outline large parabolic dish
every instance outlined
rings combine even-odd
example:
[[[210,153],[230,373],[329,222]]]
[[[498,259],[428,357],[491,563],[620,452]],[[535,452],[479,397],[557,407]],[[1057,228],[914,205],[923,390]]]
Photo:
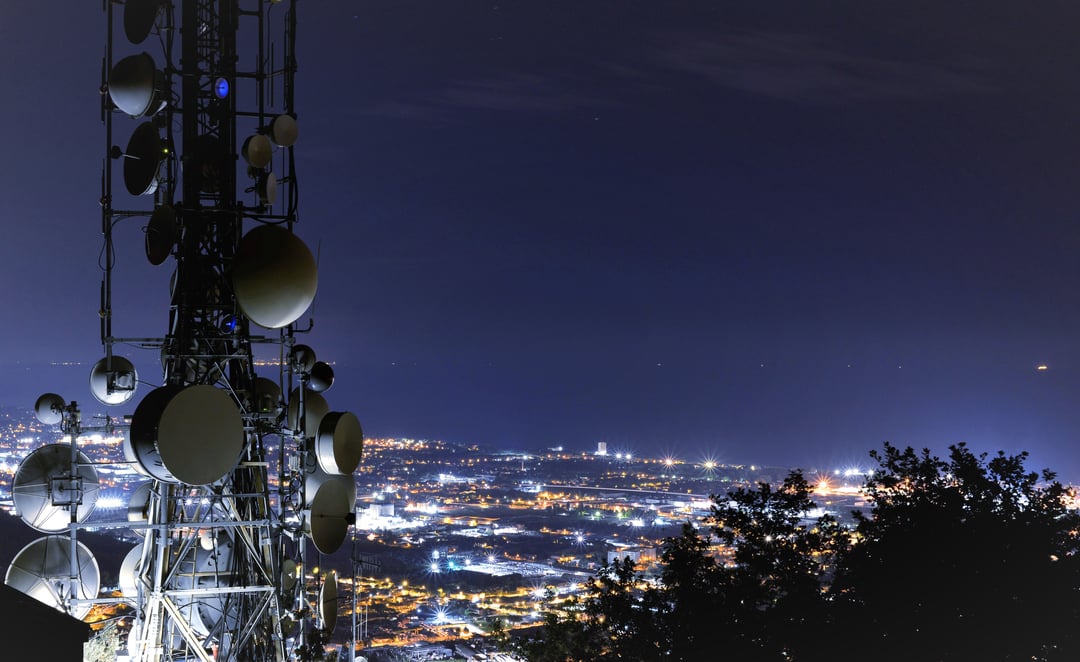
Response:
[[[136,128],[129,140],[127,148],[124,153],[123,174],[126,189],[133,196],[152,194],[157,188],[157,176],[163,152],[158,130],[153,123],[148,121],[141,124]]]
[[[205,485],[220,479],[235,467],[245,441],[242,416],[232,397],[222,390],[206,384],[185,387],[168,386],[155,389],[145,397],[136,409],[132,419],[130,435],[132,447],[140,465],[153,477],[166,482]]]
[[[201,545],[191,548],[180,563],[177,573],[171,581],[172,588],[181,591],[194,591],[191,595],[177,596],[177,606],[191,627],[202,636],[207,636],[224,618],[226,630],[233,631],[237,628],[237,603],[230,600],[227,593],[217,593],[213,590],[229,586],[233,580],[234,568],[233,541],[229,535],[212,536],[214,542],[209,550]]]
[[[324,416],[319,424],[314,444],[314,450],[320,466],[326,473],[348,475],[356,469],[362,457],[363,449],[363,434],[361,426],[356,416],[349,412],[330,412]]]
[[[302,240],[291,232],[279,226],[263,225],[250,230],[241,240],[234,262],[231,277],[237,301],[244,314],[258,325],[269,328],[282,328],[297,320],[312,303],[317,289],[317,267],[313,256]]]
[[[329,406],[325,398],[320,394],[305,388],[303,393],[305,414],[303,418],[304,426],[304,437],[309,438],[314,437],[317,433],[320,421],[329,413]],[[288,426],[293,430],[299,430],[300,419],[299,415],[300,395],[300,386],[291,391],[289,398],[286,421]]]
[[[146,53],[124,57],[114,66],[109,76],[108,91],[110,99],[120,110],[134,118],[156,114],[162,105],[159,87],[160,79],[153,57]]]
[[[78,503],[76,510],[76,521],[85,521],[94,510],[99,494],[99,479],[87,456],[79,450],[77,454],[77,465],[73,474],[71,458],[72,449],[69,443],[43,445],[28,455],[20,465],[13,479],[12,495],[16,510],[27,525],[41,532],[52,533],[67,530],[71,520],[71,515],[68,505]]]
[[[63,610],[66,597],[70,594],[71,552],[70,539],[60,536],[46,536],[29,543],[16,555],[8,569],[5,579],[6,584],[54,608]],[[76,548],[77,559],[74,598],[82,600],[96,599],[100,586],[100,571],[96,560],[88,548],[79,541]],[[91,604],[71,608],[71,615],[82,620],[90,610]]]
[[[343,545],[354,510],[355,496],[355,484],[352,476],[329,476],[319,471],[315,474],[309,474],[306,487],[308,508],[305,512],[305,530],[318,550],[324,554],[333,554]]]
[[[138,44],[145,40],[154,27],[161,4],[161,0],[128,0],[124,6],[124,30],[129,41],[134,44]]]

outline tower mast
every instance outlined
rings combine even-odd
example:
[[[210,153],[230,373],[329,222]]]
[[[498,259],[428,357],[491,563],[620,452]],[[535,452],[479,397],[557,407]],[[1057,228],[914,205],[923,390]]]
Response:
[[[305,579],[309,540],[319,554],[339,549],[355,519],[355,484],[352,475],[362,457],[363,433],[354,414],[331,410],[322,394],[334,383],[333,368],[296,339],[312,327],[297,324],[314,299],[318,273],[312,253],[295,232],[299,197],[293,150],[299,133],[294,109],[296,0],[128,0],[122,5],[106,1],[107,41],[103,68],[101,113],[106,139],[101,201],[105,259],[101,287],[101,340],[106,356],[91,371],[91,393],[104,406],[129,408],[103,427],[125,432],[122,463],[146,478],[133,495],[126,522],[98,522],[89,517],[98,479],[72,437],[70,446],[38,454],[36,468],[22,473],[24,521],[45,533],[69,532],[64,568],[46,571],[45,579],[68,588],[55,606],[82,617],[90,604],[102,601],[88,569],[94,557],[75,539],[80,526],[129,526],[142,536],[121,568],[122,600],[133,609],[126,648],[131,660],[282,660],[313,657],[334,626],[336,607],[317,600]],[[114,336],[113,285],[122,276],[113,253],[113,235],[122,219],[143,218],[147,259],[154,265],[174,263],[163,336]],[[129,346],[145,350],[161,367],[161,381],[130,410],[139,381],[134,362],[118,354]],[[80,431],[78,407],[48,393],[35,406],[41,421]],[[69,488],[62,499],[41,488],[59,476]],[[22,559],[32,562],[53,548],[50,535]],[[117,134],[130,136],[125,149],[115,143]],[[272,363],[270,377],[257,371]]]

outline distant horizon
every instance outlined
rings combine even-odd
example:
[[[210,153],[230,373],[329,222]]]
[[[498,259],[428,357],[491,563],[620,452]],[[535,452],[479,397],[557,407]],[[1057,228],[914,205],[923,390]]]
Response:
[[[610,455],[620,452],[653,458],[673,456],[685,462],[701,462],[709,459],[722,464],[757,465],[825,472],[849,468],[872,469],[869,451],[882,448],[886,441],[898,447],[928,448],[937,456],[946,457],[948,445],[965,441],[976,454],[1003,451],[1008,455],[1028,451],[1028,471],[1053,470],[1063,482],[1080,485],[1080,468],[1066,461],[1072,454],[1067,447],[1057,452],[1046,444],[1000,443],[971,436],[947,439],[906,439],[897,435],[864,442],[852,439],[845,444],[818,442],[822,449],[815,453],[813,443],[791,446],[765,443],[775,432],[773,422],[762,421],[762,432],[755,437],[753,426],[746,423],[738,437],[712,440],[690,435],[682,439],[676,430],[665,433],[654,424],[636,437],[628,425],[611,424],[611,432],[604,433],[604,422],[597,420],[577,431],[561,425],[531,428],[526,420],[535,416],[535,412],[522,413],[522,420],[515,420],[512,411],[493,411],[492,420],[472,420],[467,416],[458,416],[444,402],[425,411],[422,401],[394,409],[387,398],[376,399],[379,391],[355,383],[370,380],[405,391],[424,391],[425,397],[434,397],[423,378],[428,371],[421,366],[386,366],[381,370],[338,362],[336,385],[325,394],[333,409],[351,410],[359,416],[366,437],[389,438],[437,439],[460,445],[478,444],[487,448],[533,453],[559,445],[572,452],[594,452],[598,442],[607,442]],[[114,415],[133,412],[139,400],[152,388],[147,372],[155,368],[136,361],[142,383],[129,406],[108,408],[94,400],[87,387],[89,370],[96,358],[85,361],[0,364],[10,375],[17,366],[23,379],[9,379],[0,385],[0,405],[30,411],[38,395],[55,391],[67,400],[78,400],[85,414],[106,413]],[[1055,378],[1056,370],[1038,373],[1033,366],[1027,376],[1016,378],[1034,388]],[[488,367],[490,384],[499,384],[498,371]],[[805,373],[786,367],[785,374],[805,378]],[[516,400],[520,395],[504,394],[503,401]],[[920,373],[919,365],[909,366],[910,375]],[[845,428],[844,421],[837,421],[837,429]],[[453,366],[431,369],[461,370]],[[450,400],[456,394],[439,394]]]

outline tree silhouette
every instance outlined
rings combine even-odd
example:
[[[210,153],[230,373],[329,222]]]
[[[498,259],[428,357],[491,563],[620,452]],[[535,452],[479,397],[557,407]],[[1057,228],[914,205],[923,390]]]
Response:
[[[844,556],[834,588],[838,612],[848,634],[884,660],[1080,660],[1077,634],[1080,579],[1076,553],[1080,517],[1069,507],[1070,493],[1048,470],[1040,474],[1023,469],[1027,455],[975,456],[964,444],[951,446],[948,461],[908,448],[903,451],[887,443],[883,451],[870,453],[880,467],[867,481],[866,490],[873,507],[869,515],[857,514],[856,542]]]
[[[664,540],[659,581],[647,581],[627,559],[604,567],[590,583],[590,598],[547,614],[544,638],[525,641],[518,650],[533,662],[565,662],[571,660],[712,660],[720,649],[731,660],[793,660],[810,659],[798,652],[813,645],[815,626],[825,621],[825,604],[820,581],[835,549],[840,530],[830,516],[808,524],[803,517],[814,505],[810,498],[810,488],[800,472],[794,472],[777,490],[762,482],[756,489],[739,489],[726,498],[714,497],[708,537],[704,537],[689,523],[684,524],[681,535]],[[734,564],[719,563],[709,538],[713,537],[735,547]]]
[[[805,660],[820,646],[815,641],[829,624],[829,608],[824,591],[825,582],[843,537],[837,521],[828,514],[812,522],[806,515],[817,507],[811,498],[811,488],[800,471],[793,471],[777,489],[766,483],[759,483],[755,489],[738,489],[725,500],[715,496],[712,511],[713,531],[723,543],[734,549],[734,564],[721,572],[719,588],[726,608],[723,612],[729,634],[724,640],[724,647],[733,649],[741,659]]]
[[[603,566],[596,576],[591,579],[587,591],[591,597],[583,601],[571,600],[559,608],[550,610],[545,615],[544,636],[538,639],[527,639],[517,644],[517,651],[533,662],[558,662],[662,659],[667,642],[662,632],[663,615],[658,615],[653,608],[653,590],[643,586],[631,560],[623,559]]]
[[[949,662],[984,660],[997,662],[1080,660],[1080,516],[1073,507],[1074,494],[1049,471],[1029,472],[1023,467],[1028,455],[974,455],[963,443],[950,447],[948,460],[887,444],[870,455],[879,465],[864,485],[871,511],[857,514],[854,529],[844,529],[829,515],[811,521],[811,490],[801,472],[792,472],[777,488],[765,483],[714,498],[706,536],[687,522],[679,536],[665,540],[658,579],[648,581],[628,561],[605,566],[591,582],[588,596],[548,616],[545,634],[519,648],[529,661],[556,662],[576,660],[768,660],[802,662],[845,657],[890,661]],[[719,556],[714,540],[723,544],[731,556]]]

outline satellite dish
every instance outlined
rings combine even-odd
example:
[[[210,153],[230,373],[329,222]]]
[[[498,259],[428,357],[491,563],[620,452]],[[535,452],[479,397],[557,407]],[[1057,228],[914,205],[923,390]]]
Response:
[[[162,146],[158,131],[151,121],[141,123],[133,132],[124,155],[123,175],[126,188],[130,194],[135,196],[151,194],[157,189],[157,175],[162,154]]]
[[[330,483],[337,483],[343,487],[342,500],[345,509],[350,513],[354,512],[357,493],[355,481],[353,475],[330,474],[322,470],[314,456],[310,454],[305,458],[304,483],[304,490],[305,494],[304,505],[305,509],[311,509],[315,497],[323,486]]]
[[[165,104],[161,97],[162,76],[158,71],[152,57],[146,52],[126,57],[115,64],[109,76],[108,89],[109,97],[118,109],[134,118],[145,116],[152,116],[164,108]]]
[[[276,202],[277,192],[277,177],[271,172],[263,172],[259,177],[256,186],[256,191],[261,205],[272,205]]]
[[[291,559],[287,558],[282,562],[281,575],[281,583],[282,589],[286,592],[290,592],[298,580],[298,568],[296,562]]]
[[[124,30],[129,41],[133,44],[138,44],[145,40],[154,26],[160,7],[160,0],[127,0],[124,9]]]
[[[128,359],[114,355],[100,360],[92,367],[89,380],[91,393],[97,400],[103,404],[111,406],[124,404],[134,396],[138,378],[134,365]]]
[[[218,544],[209,550],[199,546],[192,547],[180,563],[176,574],[172,579],[170,588],[180,591],[193,591],[197,593],[176,597],[177,607],[194,630],[202,636],[206,636],[226,618],[225,631],[236,631],[237,609],[236,601],[226,593],[214,593],[214,589],[232,586],[234,571],[233,541],[229,535],[223,535],[218,538]]]
[[[58,610],[64,610],[64,602],[74,588],[74,598],[85,600],[96,598],[100,587],[100,571],[96,560],[88,548],[81,542],[76,542],[76,566],[77,574],[72,588],[71,571],[71,541],[65,536],[45,536],[26,545],[13,559],[5,577],[6,584]],[[91,604],[71,608],[70,615],[81,620],[90,612]]]
[[[62,397],[57,394],[51,393],[45,393],[39,397],[35,403],[35,416],[43,425],[55,425],[61,423],[63,419],[63,411],[67,404]]]
[[[319,616],[322,623],[322,629],[329,634],[335,629],[338,613],[338,592],[336,572],[333,571],[326,574],[322,585],[320,589],[319,602]]]
[[[125,461],[132,470],[144,476],[152,477],[141,465],[131,440],[130,434],[130,430],[124,430],[123,438],[121,446]]]
[[[164,482],[204,485],[217,481],[234,468],[245,441],[242,416],[231,396],[223,390],[207,385],[161,387],[147,394],[136,409],[131,422],[131,441],[139,464],[153,477]]]
[[[22,461],[12,481],[12,496],[16,511],[27,525],[41,532],[52,533],[66,530],[71,522],[71,513],[67,506],[76,504],[76,520],[83,523],[94,510],[99,494],[99,479],[87,456],[81,451],[77,452],[78,467],[72,467],[72,449],[70,444],[59,443],[41,446],[32,452]],[[81,480],[81,494],[77,486]]]
[[[330,412],[320,421],[314,443],[314,451],[320,467],[329,474],[350,475],[357,467],[361,459],[363,451],[363,432],[359,421],[355,415],[349,412]]]
[[[313,256],[301,239],[286,229],[273,225],[263,225],[253,229],[242,238],[233,264],[232,282],[237,301],[244,314],[257,324],[269,328],[286,327],[300,317],[313,301],[317,287],[317,267]]]
[[[141,484],[134,490],[129,498],[127,513],[127,521],[139,524],[144,524],[149,522],[149,506],[151,493],[152,483],[146,482]],[[140,536],[145,535],[145,529],[141,528],[132,528],[133,532]]]
[[[319,424],[323,417],[329,413],[329,406],[323,396],[309,389],[305,389],[304,394],[305,413],[303,430],[306,437],[313,437],[317,432]],[[298,414],[300,390],[298,386],[290,393],[286,421],[288,426],[293,430],[299,430],[299,418]]]
[[[148,261],[155,266],[162,264],[171,253],[176,243],[177,229],[176,211],[173,207],[167,205],[156,208],[150,218],[145,231],[145,250]]]
[[[241,155],[252,168],[262,169],[269,165],[272,159],[273,151],[273,147],[270,141],[265,135],[259,134],[255,134],[247,138],[244,142],[241,149]]]
[[[275,144],[281,147],[290,147],[294,145],[298,138],[298,128],[296,120],[293,116],[286,114],[276,116],[271,124],[270,131],[271,138]]]
[[[309,373],[317,361],[315,352],[310,346],[299,344],[293,347],[289,356],[293,370],[300,373]]]
[[[119,588],[123,597],[130,599],[137,599],[138,595],[138,591],[137,576],[141,565],[142,545],[137,545],[128,552],[121,564],[119,572],[118,581]]]
[[[305,514],[305,531],[310,537],[317,549],[324,554],[332,554],[340,548],[346,537],[348,526],[355,520],[354,509],[356,489],[352,476],[331,476],[317,469],[305,476],[305,490],[308,508]]]
[[[332,367],[326,362],[319,361],[314,364],[310,370],[308,385],[311,390],[320,393],[324,392],[330,388],[334,382],[334,372]]]
[[[261,414],[269,414],[275,416],[280,413],[282,409],[281,402],[281,389],[277,382],[271,379],[263,377],[257,377],[254,383],[254,405],[255,411]]]

